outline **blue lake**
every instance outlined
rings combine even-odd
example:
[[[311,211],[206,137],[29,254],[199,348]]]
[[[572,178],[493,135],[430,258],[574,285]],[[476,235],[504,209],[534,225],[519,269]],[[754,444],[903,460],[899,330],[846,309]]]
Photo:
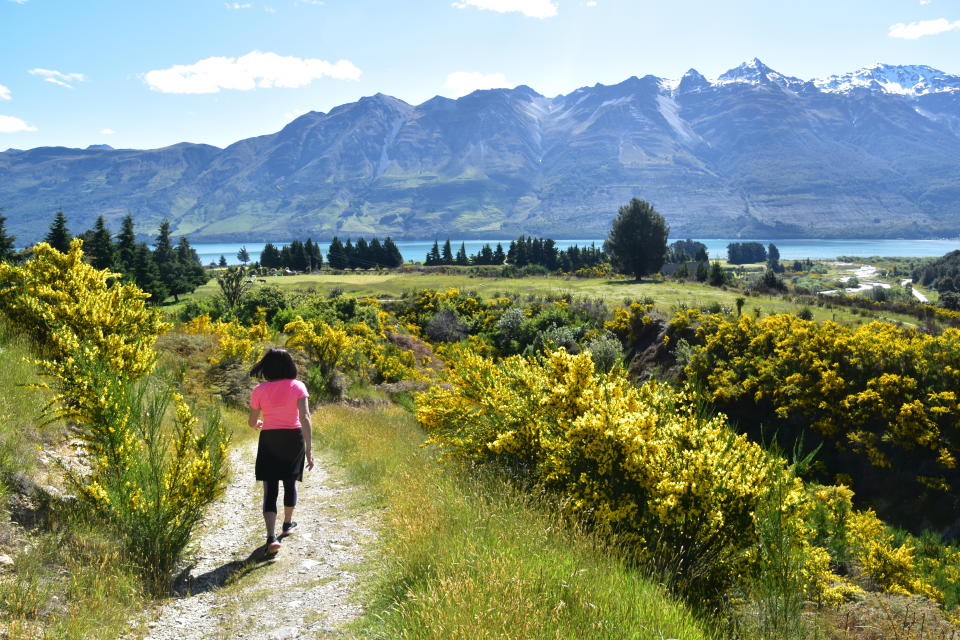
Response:
[[[778,247],[782,260],[805,259],[833,259],[839,256],[872,256],[937,257],[960,248],[960,239],[908,240],[889,240],[885,239],[869,240],[772,240],[738,238],[734,239],[696,239],[707,245],[709,254],[713,258],[726,258],[726,246],[732,242],[760,242],[766,245],[772,242]],[[240,264],[237,255],[242,246],[246,247],[252,261],[258,261],[265,243],[195,243],[194,247],[197,251],[203,264],[217,262],[222,254],[229,264]],[[405,261],[423,261],[434,241],[405,241],[396,243]],[[468,255],[476,254],[485,243],[495,247],[497,242],[501,242],[506,252],[510,241],[482,240],[463,240]],[[567,240],[556,240],[557,248],[564,249],[573,245],[588,246],[592,243],[601,246],[603,239],[571,239]],[[320,242],[320,246],[325,258],[329,243]],[[455,253],[462,241],[451,240]],[[283,243],[274,242],[275,246],[281,247]]]

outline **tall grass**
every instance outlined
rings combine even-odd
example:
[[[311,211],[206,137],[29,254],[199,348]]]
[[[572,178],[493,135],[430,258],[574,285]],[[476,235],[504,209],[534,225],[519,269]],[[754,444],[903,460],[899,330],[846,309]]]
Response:
[[[0,638],[11,640],[33,640],[37,638],[99,640],[117,637],[129,627],[128,620],[143,609],[145,601],[140,582],[133,567],[118,551],[113,530],[87,518],[69,503],[46,504],[39,496],[14,496],[13,480],[20,475],[39,485],[56,484],[57,468],[36,464],[38,450],[50,450],[63,442],[66,432],[63,423],[55,422],[40,428],[40,412],[48,400],[48,394],[28,385],[37,381],[28,345],[0,322],[0,441],[0,553],[11,555],[15,563],[12,571],[0,572]],[[17,524],[11,522],[6,507],[17,504]]]
[[[364,410],[327,406],[316,413],[317,440],[341,459],[353,481],[366,484],[373,498],[385,506],[385,526],[378,557],[372,562],[366,596],[370,604],[357,632],[363,637],[416,639],[495,638],[701,639],[713,637],[685,606],[670,597],[665,588],[640,575],[613,551],[603,548],[591,535],[563,522],[552,510],[549,498],[520,493],[513,483],[488,472],[465,473],[439,464],[421,446],[423,435],[408,413],[396,407]]]

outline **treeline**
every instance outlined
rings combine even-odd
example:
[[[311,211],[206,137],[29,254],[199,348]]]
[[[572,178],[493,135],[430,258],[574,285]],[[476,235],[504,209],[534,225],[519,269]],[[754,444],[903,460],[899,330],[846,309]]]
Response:
[[[748,264],[752,263],[765,262],[768,256],[767,251],[763,244],[756,242],[728,243],[727,250],[728,256],[727,261],[731,264]]]
[[[706,244],[690,239],[676,241],[669,245],[665,263],[701,262],[705,263],[709,261],[709,257]]]
[[[132,215],[128,215],[122,220],[120,232],[114,237],[106,226],[103,216],[98,217],[93,228],[80,233],[77,237],[83,240],[83,251],[86,259],[93,267],[121,273],[126,282],[132,283],[151,295],[150,302],[156,305],[172,295],[177,302],[180,295],[189,293],[208,281],[209,277],[196,252],[190,245],[186,237],[181,236],[178,242],[174,245],[168,221],[162,221],[152,249],[144,242],[137,242]],[[43,241],[63,253],[68,253],[73,236],[67,226],[67,220],[63,211],[58,211]],[[12,250],[14,238],[6,235],[0,217],[0,250],[8,243]],[[6,259],[15,256],[11,253]]]
[[[960,251],[955,250],[915,270],[913,274],[913,280],[922,285],[931,287],[942,293],[955,292],[960,291]]]
[[[497,242],[496,249],[491,248],[489,244],[485,244],[477,254],[467,255],[464,242],[454,256],[450,240],[448,238],[441,249],[437,240],[426,255],[424,263],[426,266],[455,265],[465,266],[472,265],[503,265],[506,261],[507,257],[501,244]]]
[[[540,266],[550,271],[560,271],[571,272],[608,262],[608,257],[604,251],[592,244],[588,247],[581,247],[574,245],[563,250],[558,249],[553,239],[521,235],[518,239],[510,242],[508,250],[504,252],[502,244],[498,242],[495,248],[486,243],[476,254],[468,255],[463,242],[455,255],[452,250],[451,242],[448,238],[442,248],[436,240],[426,256],[425,261],[426,266],[447,265],[502,265],[508,263],[514,267]]]
[[[376,236],[368,242],[361,236],[354,245],[349,237],[344,244],[336,235],[331,241],[327,254],[327,265],[333,269],[395,268],[402,265],[404,259],[396,245],[389,236],[382,243]],[[324,263],[319,244],[308,238],[305,242],[297,240],[278,248],[271,243],[267,243],[261,253],[260,266],[265,268],[288,269],[295,271],[314,271],[323,267]]]
[[[313,242],[310,237],[304,242],[296,239],[288,245],[284,245],[279,248],[271,243],[265,244],[260,257],[260,266],[265,268],[278,269],[282,268],[298,271],[312,271],[323,267],[323,259],[319,246]],[[244,263],[245,246],[237,256]]]

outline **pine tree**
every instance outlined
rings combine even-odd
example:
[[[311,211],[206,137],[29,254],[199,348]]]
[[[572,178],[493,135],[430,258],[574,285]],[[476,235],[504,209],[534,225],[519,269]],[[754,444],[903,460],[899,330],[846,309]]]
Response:
[[[266,243],[261,253],[260,264],[262,267],[272,269],[280,266],[280,257],[279,250],[271,243]]]
[[[295,271],[303,272],[308,269],[309,260],[305,250],[304,243],[298,240],[293,240],[290,245],[290,268]]]
[[[150,302],[159,305],[165,300],[168,294],[162,278],[153,258],[153,254],[145,243],[139,243],[136,247],[133,269],[133,279],[137,286],[145,292],[151,295]]]
[[[309,251],[311,262],[313,266],[312,268],[318,270],[323,267],[323,259],[320,247],[318,243],[313,243]],[[311,241],[308,237],[308,245]]]
[[[627,205],[620,207],[617,218],[613,221],[612,226],[604,246],[615,267],[624,273],[629,273],[639,280],[645,275],[658,272],[665,262],[669,229],[663,216],[658,213],[650,203],[634,198]]]
[[[399,249],[389,236],[384,240],[384,250],[386,258],[386,263],[388,267],[396,268],[403,265],[403,258]]]
[[[347,268],[357,268],[356,256],[356,252],[351,239],[349,237],[344,245],[344,254],[346,255],[347,263]]]
[[[441,263],[441,258],[439,245],[437,240],[435,240],[432,247],[428,253],[425,260],[425,265],[432,266],[437,265]]]
[[[204,284],[209,280],[209,276],[203,267],[196,251],[190,246],[189,242],[185,236],[181,236],[176,251],[176,258],[183,276],[182,281],[184,285],[184,290],[179,293],[189,293],[193,291],[198,287]]]
[[[446,265],[452,265],[454,261],[450,239],[448,238],[445,243],[443,247],[441,260],[441,264]]]
[[[160,275],[168,296],[173,294],[175,301],[179,302],[178,294],[191,290],[187,284],[183,282],[184,274],[172,243],[169,221],[163,220],[160,225],[153,253],[153,261]]]
[[[111,235],[105,224],[103,216],[102,215],[97,218],[94,228],[89,236],[89,240],[85,242],[84,249],[85,253],[88,257],[92,266],[98,269],[114,269],[116,261],[114,248]]]
[[[121,226],[121,230],[117,237],[115,248],[115,253],[118,269],[125,274],[132,274],[135,269],[137,246],[134,228],[134,223],[132,215],[128,214],[123,220]]]
[[[11,262],[16,259],[15,242],[15,236],[8,235],[5,228],[6,217],[0,215],[0,261],[5,262]],[[0,213],[4,210],[0,207]]]
[[[249,262],[251,258],[249,253],[244,245],[240,249],[237,254],[237,259],[245,266]]]
[[[53,222],[44,240],[47,244],[61,252],[66,253],[69,249],[70,244],[72,237],[66,225],[66,219],[63,211],[57,211]]]
[[[373,266],[369,250],[369,246],[366,240],[361,236],[356,243],[353,256],[351,263],[354,268],[360,268],[365,269]]]
[[[374,267],[380,268],[386,266],[386,262],[381,242],[377,237],[373,237],[370,242],[368,249],[370,261],[372,262]]]
[[[328,251],[327,258],[330,268],[338,270],[346,269],[349,263],[348,258],[345,252],[344,247],[339,238],[335,236],[332,239]]]
[[[502,244],[498,242],[496,247],[493,253],[493,260],[492,264],[501,265],[505,263],[506,259],[506,255],[503,249]]]
[[[307,271],[313,272],[319,266],[316,264],[315,247],[311,238],[308,238],[304,244],[304,249],[307,260]]]
[[[218,261],[218,266],[221,267],[227,267],[228,264],[226,259],[225,256],[221,254]]]
[[[455,259],[455,263],[458,265],[464,266],[469,264],[469,260],[465,248],[465,243],[462,242],[460,247],[457,252]]]

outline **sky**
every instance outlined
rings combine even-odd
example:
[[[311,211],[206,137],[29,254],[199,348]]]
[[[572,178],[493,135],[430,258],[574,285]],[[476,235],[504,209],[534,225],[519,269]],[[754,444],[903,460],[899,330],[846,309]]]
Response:
[[[417,105],[438,94],[455,98],[476,89],[525,84],[550,97],[584,86],[617,83],[635,74],[677,78],[692,67],[712,79],[754,56],[781,73],[807,79],[849,72],[874,63],[923,64],[960,76],[960,0],[667,0],[236,0],[0,0],[0,149],[107,144],[117,148],[156,148],[187,141],[223,147],[246,137],[273,133],[304,112],[328,110],[379,91]]]

